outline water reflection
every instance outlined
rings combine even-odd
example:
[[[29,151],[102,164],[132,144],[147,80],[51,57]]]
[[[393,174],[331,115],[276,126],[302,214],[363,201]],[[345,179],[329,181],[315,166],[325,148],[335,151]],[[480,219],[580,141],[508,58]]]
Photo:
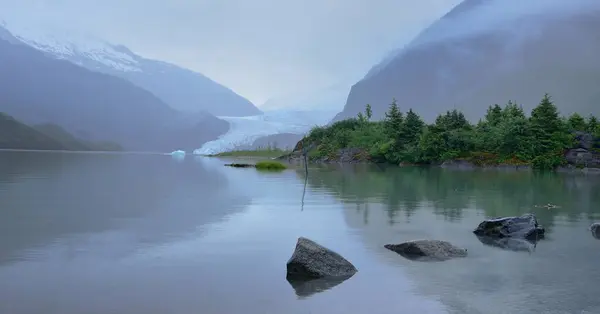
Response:
[[[323,292],[333,288],[338,285],[351,278],[353,276],[348,276],[346,277],[329,277],[310,280],[306,280],[296,279],[288,277],[287,280],[294,290],[299,299],[303,299],[311,296],[317,293]]]
[[[339,195],[343,202],[362,205],[370,203],[374,199],[384,205],[389,225],[397,223],[401,212],[405,221],[410,221],[410,217],[425,203],[432,208],[433,213],[450,222],[462,221],[464,209],[475,207],[484,211],[485,217],[518,216],[526,212],[533,212],[547,229],[552,230],[555,216],[563,216],[570,221],[579,221],[582,217],[591,221],[600,218],[600,210],[591,205],[600,203],[600,193],[593,192],[600,189],[600,176],[565,175],[552,173],[535,173],[520,171],[457,171],[448,169],[409,167],[402,168],[394,167],[383,169],[369,165],[347,166],[330,165],[326,171],[320,171],[308,176],[308,181],[313,187],[327,189]],[[558,204],[557,209],[536,208],[536,204]],[[300,177],[305,175],[298,170]]]
[[[222,208],[239,209],[249,203],[249,199],[233,194],[231,189],[227,189],[229,182],[215,169],[206,168],[202,162],[187,166],[169,162],[169,156],[144,156],[35,153],[12,152],[0,154],[0,164],[10,168],[11,172],[0,173],[4,180],[0,182],[0,208],[4,209],[0,223],[0,263],[26,258],[29,250],[58,242],[76,244],[78,236],[103,233],[117,236],[119,230],[127,229],[127,235],[121,234],[123,250],[127,246],[131,251],[140,244],[149,245],[167,241],[196,231],[197,226],[220,219],[230,213]],[[212,178],[208,182],[201,178]]]
[[[530,253],[534,252],[537,245],[538,241],[534,241],[525,239],[513,238],[495,238],[475,235],[482,244],[506,250],[518,252],[526,252]]]
[[[594,204],[600,204],[600,178],[592,176],[490,171],[455,171],[448,169],[399,168],[375,169],[368,166],[357,166],[354,170],[344,165],[343,169],[315,172],[308,176],[309,184],[316,188],[329,191],[338,197],[344,206],[344,221],[353,229],[367,248],[384,263],[406,269],[415,282],[419,282],[419,291],[424,294],[438,297],[458,313],[576,313],[600,307],[600,302],[597,298],[595,278],[600,275],[596,262],[600,257],[596,239],[584,236],[591,222],[600,219],[600,208]],[[507,241],[493,242],[478,238],[471,232],[483,220],[490,217],[518,216],[529,212],[534,213],[547,232],[542,244]],[[469,251],[468,258],[446,262],[443,268],[420,263],[408,263],[403,259],[392,258],[380,250],[384,243],[396,243],[416,239],[435,239],[448,241]],[[557,204],[559,208],[536,208],[535,204]],[[535,254],[517,254],[517,252],[533,252],[535,248]]]

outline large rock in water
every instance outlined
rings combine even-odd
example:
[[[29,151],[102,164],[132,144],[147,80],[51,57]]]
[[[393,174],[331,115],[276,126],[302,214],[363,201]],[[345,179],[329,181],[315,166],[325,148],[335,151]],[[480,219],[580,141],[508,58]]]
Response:
[[[467,257],[467,249],[457,247],[446,241],[434,240],[416,240],[397,244],[386,244],[384,247],[399,254],[407,259],[425,261],[443,261],[458,257]]]
[[[600,240],[600,223],[596,222],[597,223],[593,223],[590,227],[590,231],[592,232],[593,237]]]
[[[355,274],[357,270],[350,262],[337,253],[330,250],[304,237],[300,237],[297,242],[295,250],[293,254],[287,263],[287,278],[303,279],[307,280],[328,277],[349,277]]]
[[[525,214],[518,217],[507,217],[491,219],[483,221],[473,232],[478,236],[497,238],[519,238],[533,240],[541,239],[544,236],[545,230],[537,221],[535,215],[531,214]]]

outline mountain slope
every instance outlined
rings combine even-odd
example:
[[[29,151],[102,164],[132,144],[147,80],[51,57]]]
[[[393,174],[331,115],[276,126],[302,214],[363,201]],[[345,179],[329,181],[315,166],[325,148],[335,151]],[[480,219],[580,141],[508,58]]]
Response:
[[[18,121],[10,116],[0,112],[0,149],[26,149],[49,150],[66,150],[68,147],[48,136]]]
[[[60,34],[46,35],[43,31],[26,26],[22,27],[15,23],[5,24],[7,29],[11,31],[19,40],[35,48],[53,55],[58,58],[67,60],[91,70],[124,78],[137,85],[151,92],[175,109],[185,111],[206,111],[214,115],[237,116],[243,116],[259,114],[260,110],[249,101],[222,85],[201,74],[164,62],[143,58],[122,45],[112,45],[101,40],[97,40],[89,37]]]
[[[0,63],[2,67],[0,74],[0,111],[5,112],[30,125],[48,123],[58,124],[70,133],[88,141],[112,141],[123,145],[126,149],[135,150],[163,151],[186,147],[190,148],[199,147],[203,142],[215,138],[227,130],[227,123],[207,114],[202,121],[181,123],[181,114],[170,107],[151,93],[123,79],[91,71],[64,60],[58,60],[24,44],[11,42],[0,39]],[[196,124],[208,120],[219,128],[198,128]],[[2,32],[1,36],[6,37],[6,32]]]
[[[600,18],[600,2],[589,0],[558,1],[542,0],[521,1],[511,0],[466,0],[424,31],[392,59],[385,60],[382,66],[375,66],[366,77],[352,87],[344,109],[334,120],[355,116],[367,103],[372,104],[375,118],[381,118],[394,96],[404,111],[411,107],[430,121],[439,113],[454,108],[463,110],[472,120],[482,116],[489,105],[516,99],[527,111],[538,103],[545,92],[550,93],[563,115],[575,112],[600,114],[600,105],[596,102],[600,93],[596,86],[600,79]]]
[[[120,151],[124,149],[117,143],[105,141],[97,142],[90,142],[77,138],[58,125],[47,123],[46,124],[34,125],[32,128],[45,135],[57,141],[70,150],[81,151]]]
[[[37,150],[57,150],[80,151],[103,150],[118,150],[118,146],[107,147],[108,145],[102,149],[98,149],[94,143],[87,143],[76,138],[59,127],[54,125],[47,124],[47,125],[31,127],[0,111],[0,149],[14,149]]]

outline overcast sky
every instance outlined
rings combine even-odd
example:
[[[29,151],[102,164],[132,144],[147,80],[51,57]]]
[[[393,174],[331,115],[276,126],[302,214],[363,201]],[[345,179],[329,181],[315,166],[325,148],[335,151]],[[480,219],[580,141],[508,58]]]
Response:
[[[227,86],[259,105],[269,98],[306,90],[317,89],[336,84],[353,84],[358,80],[389,51],[405,43],[425,27],[455,6],[461,0],[200,0],[0,0],[0,17],[10,14],[12,18],[35,21],[35,25],[46,25],[55,27],[76,28],[115,43],[123,44],[143,56],[169,61],[198,71]]]

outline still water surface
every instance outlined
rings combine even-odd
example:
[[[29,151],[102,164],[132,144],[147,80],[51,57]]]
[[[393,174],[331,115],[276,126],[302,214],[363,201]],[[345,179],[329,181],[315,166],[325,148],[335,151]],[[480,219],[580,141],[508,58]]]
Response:
[[[358,167],[321,167],[311,169],[305,186],[304,171],[288,170],[278,174],[223,167],[224,160],[204,158],[174,160],[169,156],[0,152],[0,313],[88,314],[221,313],[515,313],[599,313],[600,244],[587,229],[591,222],[600,221],[600,178],[577,175],[541,175],[511,172],[465,172],[436,169]],[[322,292],[294,288],[285,279],[285,265],[299,236],[306,236],[342,254],[360,270],[353,278]],[[471,232],[483,218],[534,212],[547,229],[547,238],[528,251],[516,252],[483,245]],[[469,249],[468,258],[439,263],[412,262],[384,249],[382,245],[420,238],[444,239]],[[534,205],[554,203],[561,207],[548,210]]]

